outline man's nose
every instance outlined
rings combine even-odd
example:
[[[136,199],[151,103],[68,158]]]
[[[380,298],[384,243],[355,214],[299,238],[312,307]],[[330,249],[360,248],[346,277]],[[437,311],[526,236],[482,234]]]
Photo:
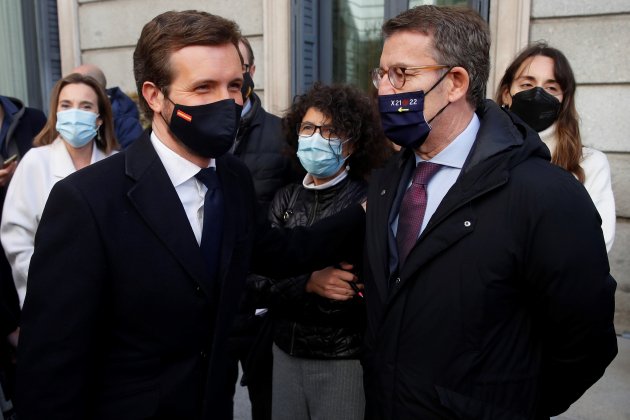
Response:
[[[379,96],[384,95],[395,94],[396,92],[395,88],[392,85],[387,75],[385,75],[380,79],[378,87],[378,94]]]

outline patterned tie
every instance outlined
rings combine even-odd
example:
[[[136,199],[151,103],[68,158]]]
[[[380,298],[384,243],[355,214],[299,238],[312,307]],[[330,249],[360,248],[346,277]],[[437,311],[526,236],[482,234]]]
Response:
[[[222,190],[214,167],[201,169],[201,170],[194,176],[208,188],[204,201],[204,212],[202,234],[200,246],[202,253],[210,275],[210,281],[213,282],[216,276],[218,270],[223,228],[224,210]]]
[[[416,242],[422,225],[427,203],[427,196],[426,185],[436,172],[440,169],[441,165],[429,162],[421,162],[417,166],[414,172],[411,185],[406,191],[402,201],[399,213],[398,227],[396,236],[399,255],[399,264],[401,267]]]

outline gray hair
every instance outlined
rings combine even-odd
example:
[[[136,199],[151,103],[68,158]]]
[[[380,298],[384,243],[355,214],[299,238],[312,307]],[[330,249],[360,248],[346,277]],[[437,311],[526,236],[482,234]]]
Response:
[[[383,34],[386,39],[397,32],[406,31],[418,32],[428,36],[432,36],[435,54],[434,58],[438,64],[462,67],[468,72],[470,79],[470,84],[467,94],[467,102],[476,107],[480,106],[486,95],[486,85],[489,75],[490,61],[489,57],[490,39],[490,33],[487,23],[473,10],[463,7],[440,7],[427,5],[412,8],[385,22],[382,27]]]

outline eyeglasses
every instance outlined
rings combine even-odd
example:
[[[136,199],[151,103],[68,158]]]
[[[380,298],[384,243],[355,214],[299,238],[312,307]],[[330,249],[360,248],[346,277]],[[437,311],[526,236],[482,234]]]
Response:
[[[315,134],[318,129],[323,138],[327,140],[339,139],[339,134],[334,127],[324,125],[320,126],[313,124],[309,122],[304,122],[297,125],[297,134],[302,137],[309,137]]]
[[[450,67],[446,65],[425,65],[427,66],[404,67],[392,66],[387,71],[389,81],[394,88],[401,89],[404,85],[406,81],[406,76],[411,75],[416,76],[421,74],[421,70],[428,70],[426,71],[436,70]],[[381,80],[386,72],[381,68],[374,68],[371,73],[373,83],[376,89],[378,89]],[[417,71],[414,73],[406,73],[409,71]]]

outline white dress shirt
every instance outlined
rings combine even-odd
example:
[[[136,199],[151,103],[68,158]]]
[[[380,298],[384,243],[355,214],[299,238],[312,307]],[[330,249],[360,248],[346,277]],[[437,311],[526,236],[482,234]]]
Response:
[[[202,234],[204,207],[204,200],[207,189],[207,187],[194,176],[202,169],[200,167],[179,155],[162,143],[154,132],[152,131],[150,139],[180,199],[198,244],[200,244]],[[216,167],[215,159],[211,159],[209,167]]]

